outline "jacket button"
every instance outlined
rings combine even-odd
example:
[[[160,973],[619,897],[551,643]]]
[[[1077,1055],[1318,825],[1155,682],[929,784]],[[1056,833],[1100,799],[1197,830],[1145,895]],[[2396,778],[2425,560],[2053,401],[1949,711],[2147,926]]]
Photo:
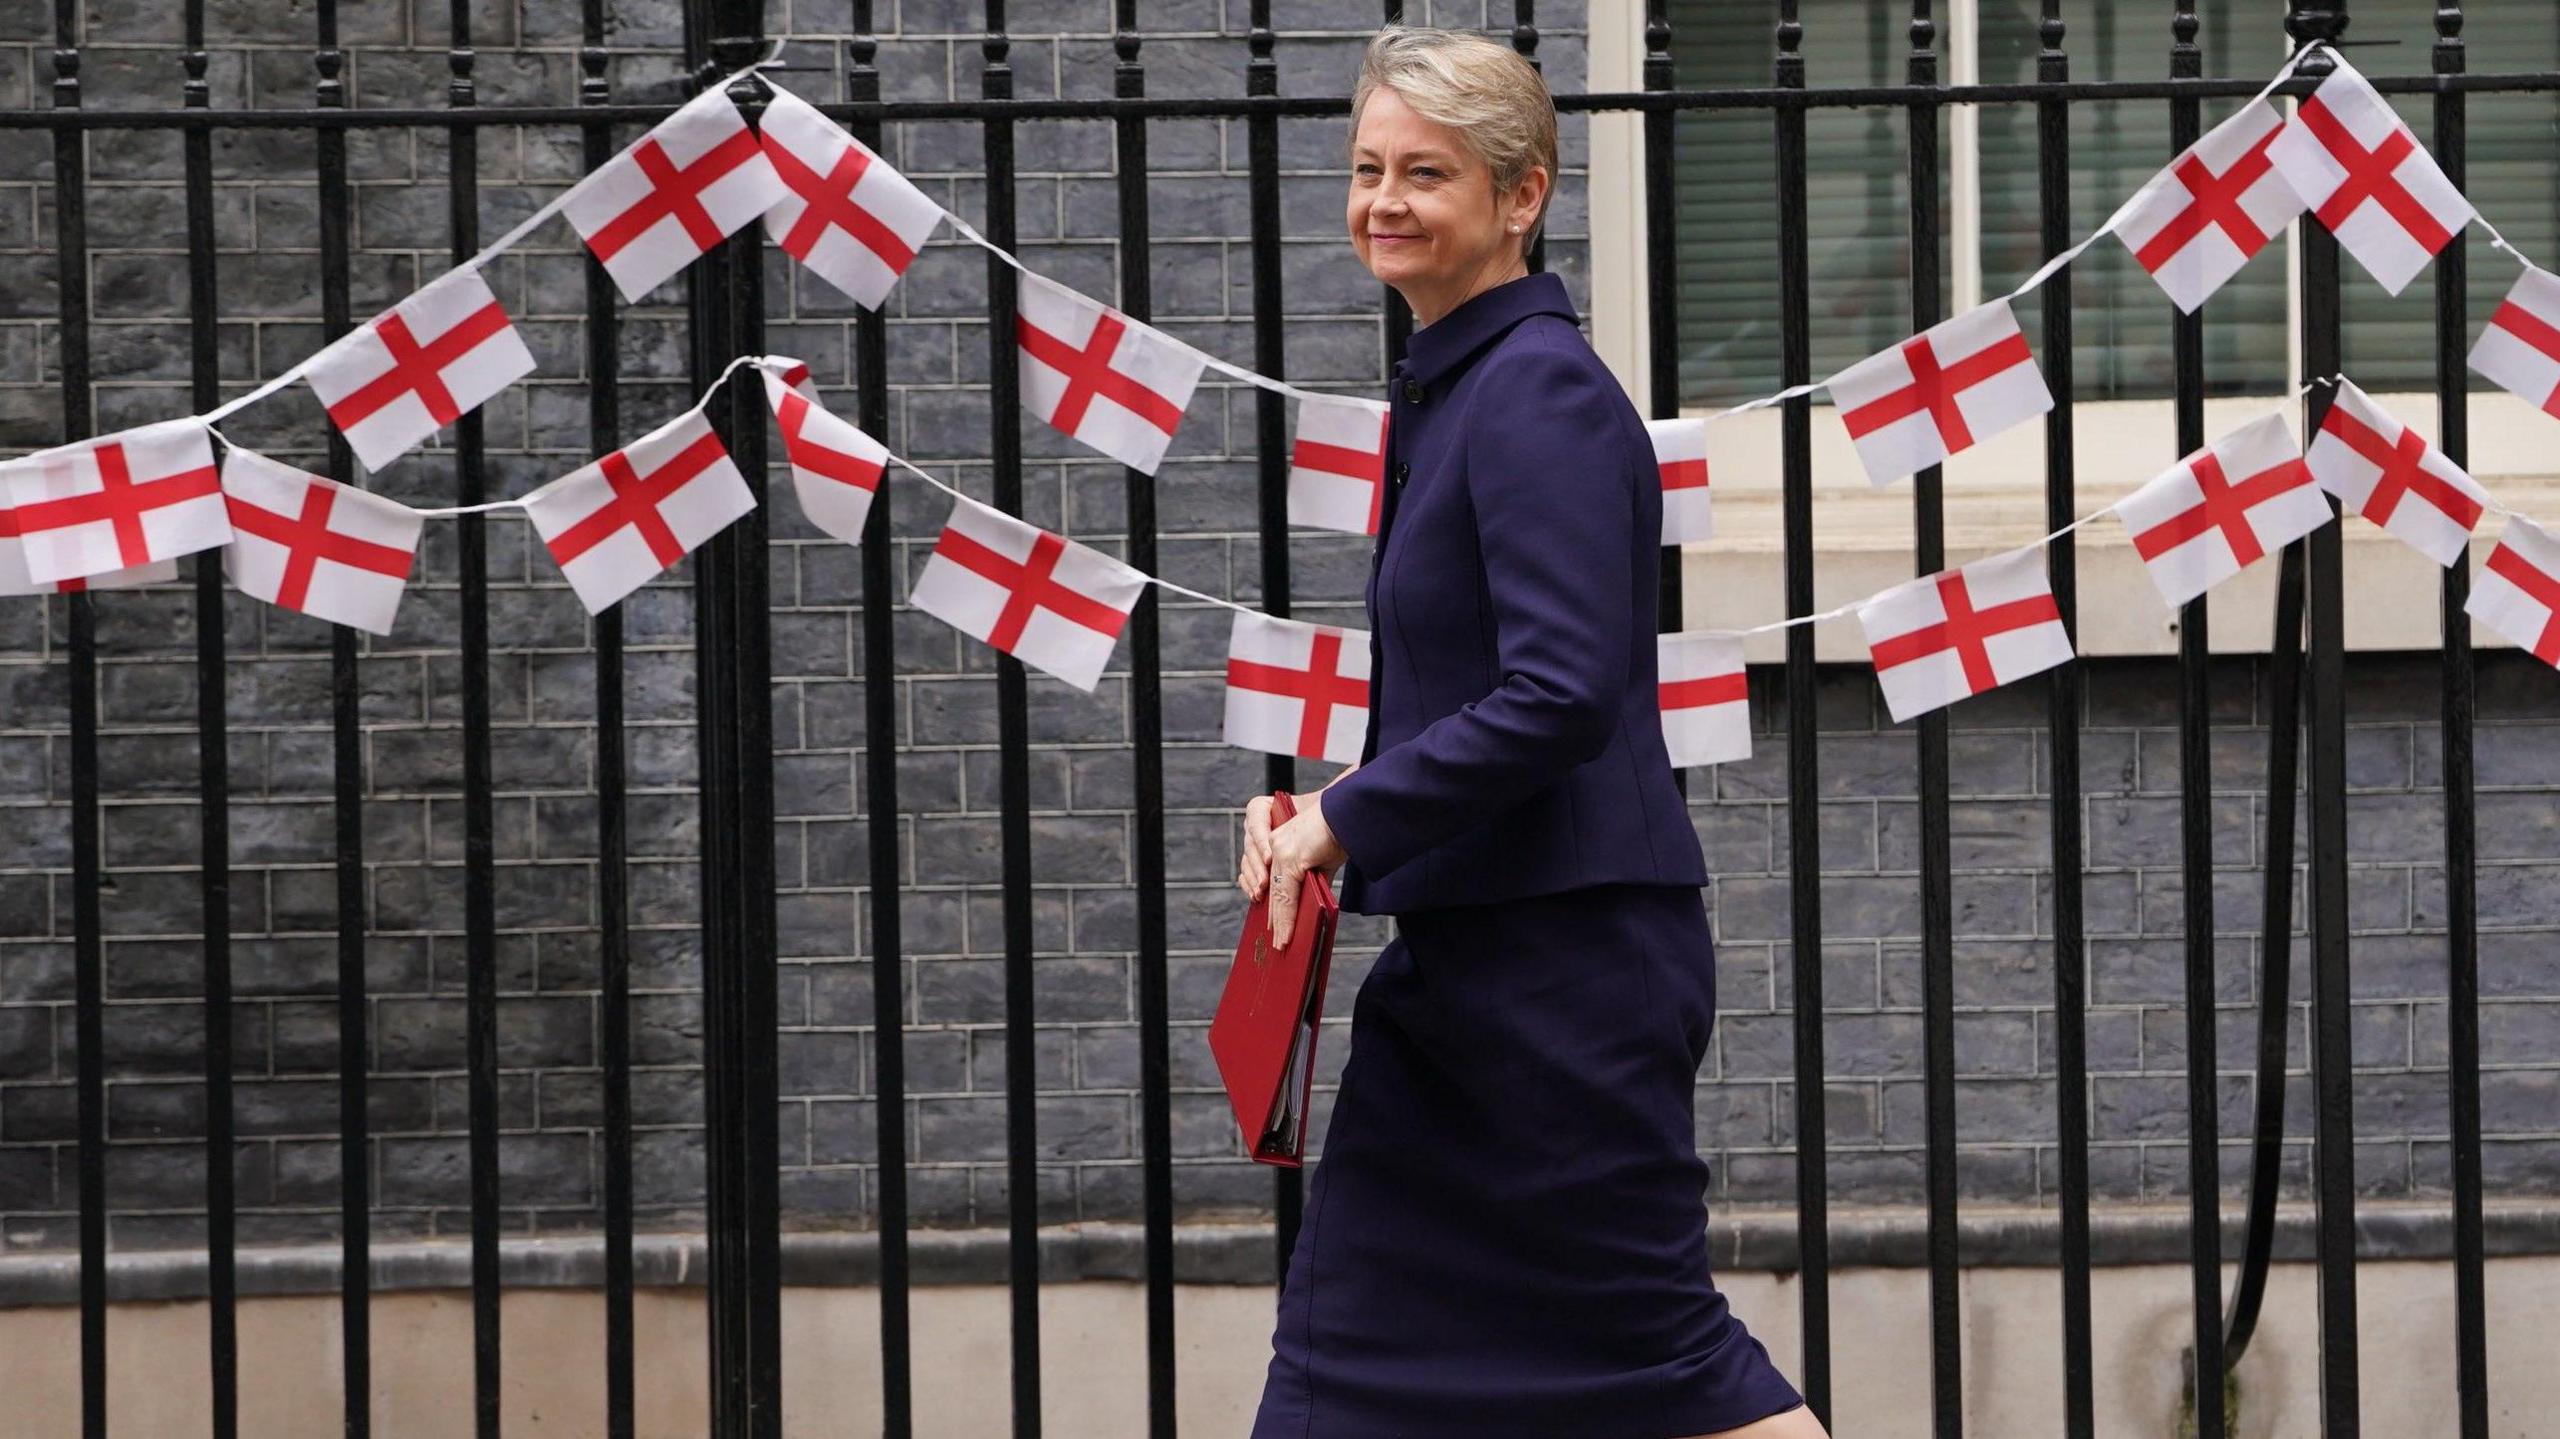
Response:
[[[1418,382],[1409,379],[1405,382],[1404,391],[1404,397],[1408,402],[1417,404],[1422,403],[1424,396],[1423,388]]]
[[[1401,462],[1397,465],[1393,478],[1396,485],[1400,486],[1404,484],[1408,477],[1410,468],[1409,463]]]

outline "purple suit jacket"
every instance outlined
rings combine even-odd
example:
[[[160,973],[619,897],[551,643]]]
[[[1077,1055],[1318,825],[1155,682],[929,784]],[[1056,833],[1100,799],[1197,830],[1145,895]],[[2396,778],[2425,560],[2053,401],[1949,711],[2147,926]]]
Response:
[[[1343,908],[1387,914],[1524,897],[1607,882],[1706,883],[1702,850],[1667,758],[1659,711],[1656,639],[1662,491],[1643,419],[1585,340],[1559,277],[1538,272],[1485,290],[1414,333],[1390,383],[1386,495],[1365,599],[1372,638],[1369,725],[1360,766],[1323,791],[1322,813],[1350,856],[1338,878]]]

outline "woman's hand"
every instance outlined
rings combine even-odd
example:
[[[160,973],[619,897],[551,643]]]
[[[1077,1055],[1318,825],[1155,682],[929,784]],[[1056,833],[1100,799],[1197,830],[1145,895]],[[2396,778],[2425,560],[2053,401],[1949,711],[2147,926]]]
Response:
[[[1322,817],[1320,790],[1292,797],[1296,812],[1293,818],[1275,828],[1271,822],[1272,796],[1258,794],[1245,808],[1245,851],[1237,880],[1248,899],[1259,898],[1276,878],[1280,886],[1272,901],[1270,921],[1274,942],[1285,946],[1294,927],[1297,898],[1303,875],[1309,870],[1331,874],[1349,857]],[[1347,776],[1356,764],[1341,773]]]
[[[1331,874],[1349,856],[1322,817],[1321,790],[1306,797],[1294,816],[1270,832],[1267,874],[1271,890],[1269,921],[1273,945],[1285,949],[1293,932],[1303,876],[1310,870]]]

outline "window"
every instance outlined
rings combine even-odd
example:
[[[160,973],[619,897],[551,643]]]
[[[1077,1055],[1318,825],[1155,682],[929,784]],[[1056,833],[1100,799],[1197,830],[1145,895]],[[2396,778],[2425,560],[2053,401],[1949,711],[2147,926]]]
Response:
[[[1780,388],[1778,181],[1769,111],[1684,111],[1675,124],[1681,262],[1677,279],[1683,401],[1709,406],[1726,404]],[[1807,238],[1811,294],[1812,374],[1833,372],[1904,337],[1910,331],[1909,152],[1903,111],[1833,108],[1808,112]],[[1675,84],[1682,88],[1761,87],[1771,83],[1774,49],[1770,8],[1720,0],[1679,0],[1671,6]],[[1807,30],[1824,40],[1808,51],[1808,85],[1832,87],[1900,82],[1905,73],[1909,19],[1888,6],[1849,0],[1813,0]],[[1941,294],[1953,293],[1953,233],[1941,205]],[[1940,195],[1951,173],[1942,148]]]
[[[2162,398],[2174,394],[2171,303],[2119,242],[2109,239],[2092,248],[2073,266],[2074,390],[2080,399]],[[2034,106],[2004,105],[1978,111],[1983,292],[2006,293],[2041,265],[2038,114]],[[2207,394],[2277,394],[2289,375],[2289,266],[2281,246],[2271,246],[2223,286],[2206,307],[2204,370]],[[2157,99],[2126,102],[2073,102],[2067,109],[2072,196],[2068,234],[2075,243],[2172,157],[2168,107]],[[2067,12],[2065,46],[2074,80],[2159,79],[2169,72],[2168,8],[2080,4]],[[2271,8],[2199,6],[2199,43],[2211,74],[2264,77],[2282,65],[2288,50]],[[1984,83],[2028,82],[2037,79],[2039,6],[2019,0],[1979,0],[1980,78]],[[2041,340],[2041,296],[2033,293],[2014,303],[2029,336]],[[2208,129],[2237,112],[2246,97],[2205,103],[2201,126]]]
[[[1779,388],[1777,180],[1769,110],[1689,111],[1675,120],[1674,193],[1681,249],[1675,274],[1681,409],[1699,414]],[[1817,379],[1904,338],[1911,328],[1906,110],[1816,108],[1807,122],[1812,375]],[[2085,515],[2151,478],[2175,459],[2170,413],[2172,306],[2114,240],[2093,246],[2073,268],[2076,509]],[[1941,285],[1948,314],[2008,291],[2041,262],[2036,111],[2031,104],[1948,107],[1941,123]],[[1719,422],[1714,440],[1717,538],[1685,555],[1687,626],[1754,625],[1782,614],[1779,415],[1768,409]],[[2205,311],[2208,434],[2260,415],[2298,383],[2293,239],[2271,246],[2217,293]],[[1593,341],[1637,396],[1648,393],[1640,124],[1603,114],[1590,127]],[[1913,573],[1910,486],[1871,487],[1820,396],[1813,426],[1817,609],[1857,600]],[[2560,96],[2476,93],[2468,97],[2468,193],[2514,244],[2548,263],[2560,262],[2560,181],[2548,161],[2560,122]],[[1944,493],[1949,561],[1959,563],[2032,541],[2046,531],[2042,425],[2024,425],[1985,441],[1947,466]],[[2342,256],[2346,368],[2413,424],[2434,425],[2433,284],[2425,276],[2393,298]],[[2069,106],[2072,240],[2082,238],[2171,156],[2165,102],[2075,101]],[[2362,649],[2435,647],[2439,570],[2371,525],[2349,524],[2348,645]],[[2172,653],[2177,629],[2118,526],[2107,521],[2079,530],[2082,653]],[[2560,452],[2545,416],[2473,377],[2471,469],[2508,505],[2560,521]],[[1774,71],[1774,7],[1717,0],[1671,0],[1674,82],[1684,87],[1766,87]],[[1809,86],[1901,83],[1910,51],[1908,8],[1862,0],[1800,0]],[[1940,77],[1951,84],[2032,81],[2041,47],[2037,0],[1950,0],[1939,8]],[[2158,79],[2169,73],[2171,8],[2065,0],[2065,47],[2074,81]],[[2435,37],[2433,0],[2357,0],[2349,56],[2370,76],[2427,74]],[[2462,36],[2474,70],[2560,69],[2560,13],[2549,7],[2473,5]],[[2206,73],[2263,80],[2286,54],[2280,7],[2195,6]],[[2269,640],[2274,565],[2256,566],[2214,593],[2212,646],[2220,651],[2264,650]],[[1641,89],[1642,7],[1593,7],[1590,88]],[[2472,230],[2470,318],[2476,331],[2518,271]],[[1816,627],[1822,659],[1862,659],[1854,623]],[[2433,137],[2433,100],[2394,97],[2423,142]],[[2020,322],[2042,355],[2040,298],[2016,301]],[[1755,663],[1780,656],[1773,634],[1748,642]],[[2207,127],[2238,109],[2237,96],[2204,105]]]
[[[1776,389],[1777,180],[1766,111],[1688,112],[1678,121],[1676,169],[1683,253],[1678,295],[1683,396],[1712,407]],[[1893,109],[1815,110],[1809,120],[1808,222],[1814,301],[1813,372],[1818,379],[1908,333],[1907,117]],[[1948,312],[2011,289],[2040,264],[2037,110],[2027,104],[1950,109],[1940,147]],[[2075,264],[2075,394],[2082,400],[2157,399],[2172,393],[2171,307],[2120,245],[2105,241]],[[2560,101],[2546,95],[2477,95],[2470,100],[2469,191],[2483,211],[2528,254],[2560,253],[2560,190],[2549,161]],[[2292,293],[2285,242],[2269,248],[2215,295],[2207,310],[2207,393],[2277,395],[2288,387]],[[2150,100],[2070,104],[2071,239],[2081,238],[2171,156],[2166,105]],[[2433,388],[2433,293],[2423,279],[2395,299],[2356,274],[2349,260],[2346,360],[2367,390]],[[1903,8],[1864,0],[1807,0],[1800,6],[1810,86],[1898,83],[1906,76],[1910,19]],[[1671,7],[1675,75],[1680,86],[1766,86],[1776,50],[1769,9],[1721,0],[1678,0]],[[1942,79],[1994,83],[2034,81],[2041,44],[2036,0],[1951,0],[1940,34]],[[2065,5],[2065,47],[2074,80],[2157,79],[2168,73],[2169,9],[2077,0]],[[2473,5],[2463,35],[2475,68],[2546,71],[2560,64],[2560,13],[2545,7]],[[2352,59],[2369,74],[2425,73],[2434,36],[2432,0],[2362,0],[2352,16]],[[2208,73],[2263,78],[2281,64],[2287,48],[2274,7],[2196,6]],[[2485,316],[2515,277],[2514,266],[2474,243],[2472,313]],[[2431,99],[2405,95],[2394,102],[2424,140],[2432,135]],[[2040,337],[2039,295],[2015,303],[2029,337]],[[2232,98],[2205,105],[2207,128],[2239,108]]]

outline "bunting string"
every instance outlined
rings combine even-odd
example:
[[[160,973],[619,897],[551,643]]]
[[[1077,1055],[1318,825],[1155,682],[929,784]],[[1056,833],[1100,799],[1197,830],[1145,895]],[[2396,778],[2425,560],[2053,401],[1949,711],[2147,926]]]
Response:
[[[1146,573],[987,506],[827,411],[801,362],[779,355],[738,356],[682,411],[623,447],[520,498],[424,510],[280,464],[221,439],[217,424],[299,381],[309,385],[370,473],[381,470],[537,367],[480,270],[555,218],[566,218],[628,299],[639,299],[750,222],[811,271],[875,311],[938,229],[982,248],[1022,275],[1018,344],[1026,406],[1085,446],[1153,475],[1205,370],[1298,402],[1289,484],[1291,524],[1376,535],[1385,481],[1386,405],[1259,375],[1046,278],[916,187],[821,113],[774,82],[786,36],[441,277],[273,378],[212,410],[0,461],[0,594],[140,584],[173,578],[177,555],[220,548],[233,581],[259,599],[387,633],[425,519],[522,511],[589,610],[601,611],[665,570],[756,503],[705,411],[742,368],[764,384],[805,515],[828,536],[859,544],[872,494],[892,466],[944,491],[955,505],[909,599],[964,631],[1090,691],[1140,593],[1151,585],[1233,612],[1228,740],[1313,758],[1356,756],[1361,726],[1336,722],[1349,684],[1366,695],[1365,634],[1286,619]],[[2055,405],[2011,307],[2112,234],[2187,312],[2306,212],[2395,295],[2471,222],[2524,272],[2471,351],[2473,370],[2560,416],[2560,278],[2545,272],[2473,208],[2372,86],[2341,56],[2287,115],[2268,102],[2321,44],[2292,53],[2256,95],[2010,291],[1826,377],[1697,415],[1647,422],[1663,478],[1665,545],[1707,542],[1712,425],[1826,391],[1873,483],[1891,485]],[[2074,658],[2039,552],[2101,518],[2120,519],[2166,602],[2176,606],[2333,517],[2332,499],[2445,565],[2461,562],[2486,515],[2509,522],[2473,596],[2474,617],[2560,667],[2560,542],[2505,505],[2343,375],[2322,376],[2130,493],[2020,547],[1829,609],[1741,629],[1699,629],[1660,636],[1666,737],[1679,764],[1716,763],[1749,751],[1740,658],[1745,638],[1857,616],[1897,721]],[[2336,391],[2318,427],[2296,439],[2298,403],[2319,387]],[[766,97],[752,125],[726,92],[752,80]]]

